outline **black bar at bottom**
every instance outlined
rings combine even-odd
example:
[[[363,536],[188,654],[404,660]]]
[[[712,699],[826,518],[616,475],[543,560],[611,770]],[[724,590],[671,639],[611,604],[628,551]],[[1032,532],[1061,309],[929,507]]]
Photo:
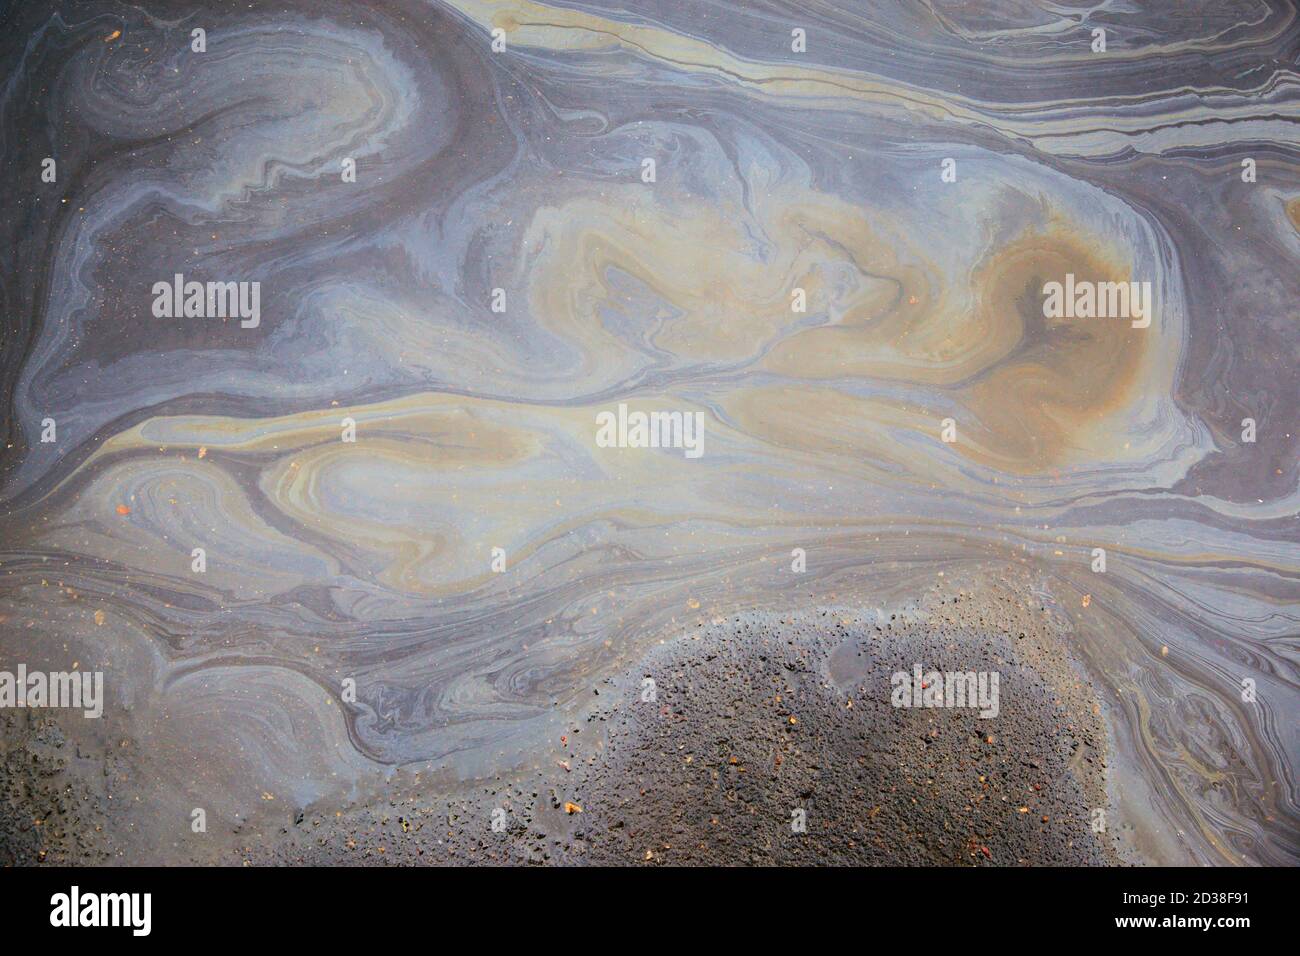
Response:
[[[865,930],[913,933],[937,943],[932,933],[964,927],[989,942],[1023,943],[1099,938],[1231,941],[1260,928],[1283,929],[1284,874],[1258,869],[948,869],[770,870],[566,869],[561,871],[486,869],[51,869],[0,870],[0,906],[7,942],[17,944],[29,937],[77,935],[80,943],[112,938],[127,942],[273,943],[280,937],[297,944],[374,945],[377,934],[436,932],[440,949],[452,943],[445,931],[486,929],[500,946],[502,933],[572,945],[577,931],[587,944],[633,935],[667,944],[685,931],[756,937],[767,944],[812,922],[827,928],[837,922],[856,936]]]

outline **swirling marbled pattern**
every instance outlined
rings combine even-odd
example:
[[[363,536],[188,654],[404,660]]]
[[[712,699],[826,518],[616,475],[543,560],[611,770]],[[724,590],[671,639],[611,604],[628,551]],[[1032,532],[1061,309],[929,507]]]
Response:
[[[1042,600],[1063,609],[1110,710],[1118,807],[1148,860],[1204,863],[1300,863],[1296,370],[1300,292],[1300,21],[1286,0],[1131,4],[888,2],[868,4],[485,0],[203,3],[13,3],[1,32],[0,144],[5,160],[2,393],[6,432],[0,499],[0,660],[103,668],[109,689],[108,725],[76,732],[136,740],[141,806],[253,818],[268,795],[305,803],[360,794],[393,766],[420,766],[466,778],[516,763],[581,707],[592,684],[675,631],[741,608],[906,602],[942,573],[992,577],[1011,564],[1031,572]],[[1041,285],[1068,272],[1096,281],[1149,280],[1157,298],[1152,326],[1043,319]],[[619,403],[705,414],[704,456],[597,447],[593,415]],[[261,283],[261,322],[154,318],[150,286],[174,275]],[[134,832],[148,840],[187,826],[180,813]],[[789,552],[807,549],[808,574],[790,574]],[[191,573],[192,548],[207,550],[207,573]],[[1090,570],[1094,547],[1108,549],[1106,574]],[[358,441],[339,441],[342,418],[355,419]],[[41,182],[42,158],[57,159],[57,181]],[[807,290],[807,312],[791,311],[791,289]],[[941,181],[941,159],[956,159],[957,182]],[[955,419],[959,441],[940,440],[942,419]],[[790,50],[794,27],[807,30],[807,52]],[[1106,53],[1090,49],[1095,26],[1108,32]],[[39,441],[45,418],[57,421],[57,442]],[[207,52],[191,51],[193,28],[206,29]],[[341,180],[342,159],[356,159],[357,182]]]

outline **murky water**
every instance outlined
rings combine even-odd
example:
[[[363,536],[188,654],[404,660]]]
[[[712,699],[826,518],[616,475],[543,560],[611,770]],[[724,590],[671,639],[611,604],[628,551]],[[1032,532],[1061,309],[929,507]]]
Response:
[[[138,790],[153,804],[249,815],[271,794],[300,803],[349,795],[388,767],[417,763],[470,775],[508,766],[648,645],[731,609],[810,604],[822,593],[872,609],[910,600],[946,569],[993,576],[1016,564],[1074,625],[1077,647],[1110,707],[1117,762],[1158,859],[1215,863],[1298,862],[1297,304],[1300,300],[1300,24],[1291,3],[1061,4],[552,2],[369,3],[251,3],[217,13],[177,4],[165,20],[136,7],[90,2],[54,15],[32,3],[6,37],[0,134],[9,175],[3,229],[5,447],[0,512],[0,664],[103,669],[109,698],[101,736],[140,742]],[[596,416],[618,408],[703,416],[702,453],[598,444]],[[260,282],[259,317],[158,317],[154,283]],[[1149,282],[1148,316],[1045,317],[1044,285]]]

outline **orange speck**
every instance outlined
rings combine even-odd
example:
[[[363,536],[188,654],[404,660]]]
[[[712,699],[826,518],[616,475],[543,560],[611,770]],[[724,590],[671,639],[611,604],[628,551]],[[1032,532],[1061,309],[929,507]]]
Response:
[[[122,34],[122,30],[117,29],[110,34],[104,38],[104,42],[112,42],[119,38]]]
[[[116,513],[123,516],[131,514],[131,510],[128,506],[123,504],[119,504],[116,508]]]
[[[206,447],[200,447],[198,454],[198,459],[203,459],[206,454]]]
[[[1091,594],[1087,594],[1082,597],[1082,606],[1085,608],[1089,607],[1091,600]]]

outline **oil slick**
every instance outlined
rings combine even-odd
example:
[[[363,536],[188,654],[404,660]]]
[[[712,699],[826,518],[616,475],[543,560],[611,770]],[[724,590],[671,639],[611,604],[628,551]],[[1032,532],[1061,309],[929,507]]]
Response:
[[[656,645],[730,613],[904,604],[960,572],[989,593],[1014,569],[1025,613],[1061,615],[1111,721],[1118,797],[1109,828],[1138,834],[1142,860],[1181,864],[1299,864],[1297,639],[1300,629],[1294,303],[1300,300],[1300,195],[1293,4],[1273,1],[1241,11],[1207,0],[1107,7],[1104,54],[1073,11],[1048,2],[944,4],[729,4],[705,18],[698,4],[457,0],[188,5],[161,22],[134,8],[87,0],[73,22],[39,4],[19,4],[0,51],[18,97],[0,120],[15,213],[0,218],[7,325],[0,380],[9,429],[0,460],[0,658],[44,672],[103,671],[103,717],[41,711],[90,754],[110,738],[135,787],[114,802],[113,852],[143,863],[191,859],[190,811],[207,808],[206,853],[237,818],[248,843],[280,833],[287,810],[379,794],[398,770],[463,781],[523,767],[586,712],[596,687]],[[211,45],[190,48],[197,21]]]

